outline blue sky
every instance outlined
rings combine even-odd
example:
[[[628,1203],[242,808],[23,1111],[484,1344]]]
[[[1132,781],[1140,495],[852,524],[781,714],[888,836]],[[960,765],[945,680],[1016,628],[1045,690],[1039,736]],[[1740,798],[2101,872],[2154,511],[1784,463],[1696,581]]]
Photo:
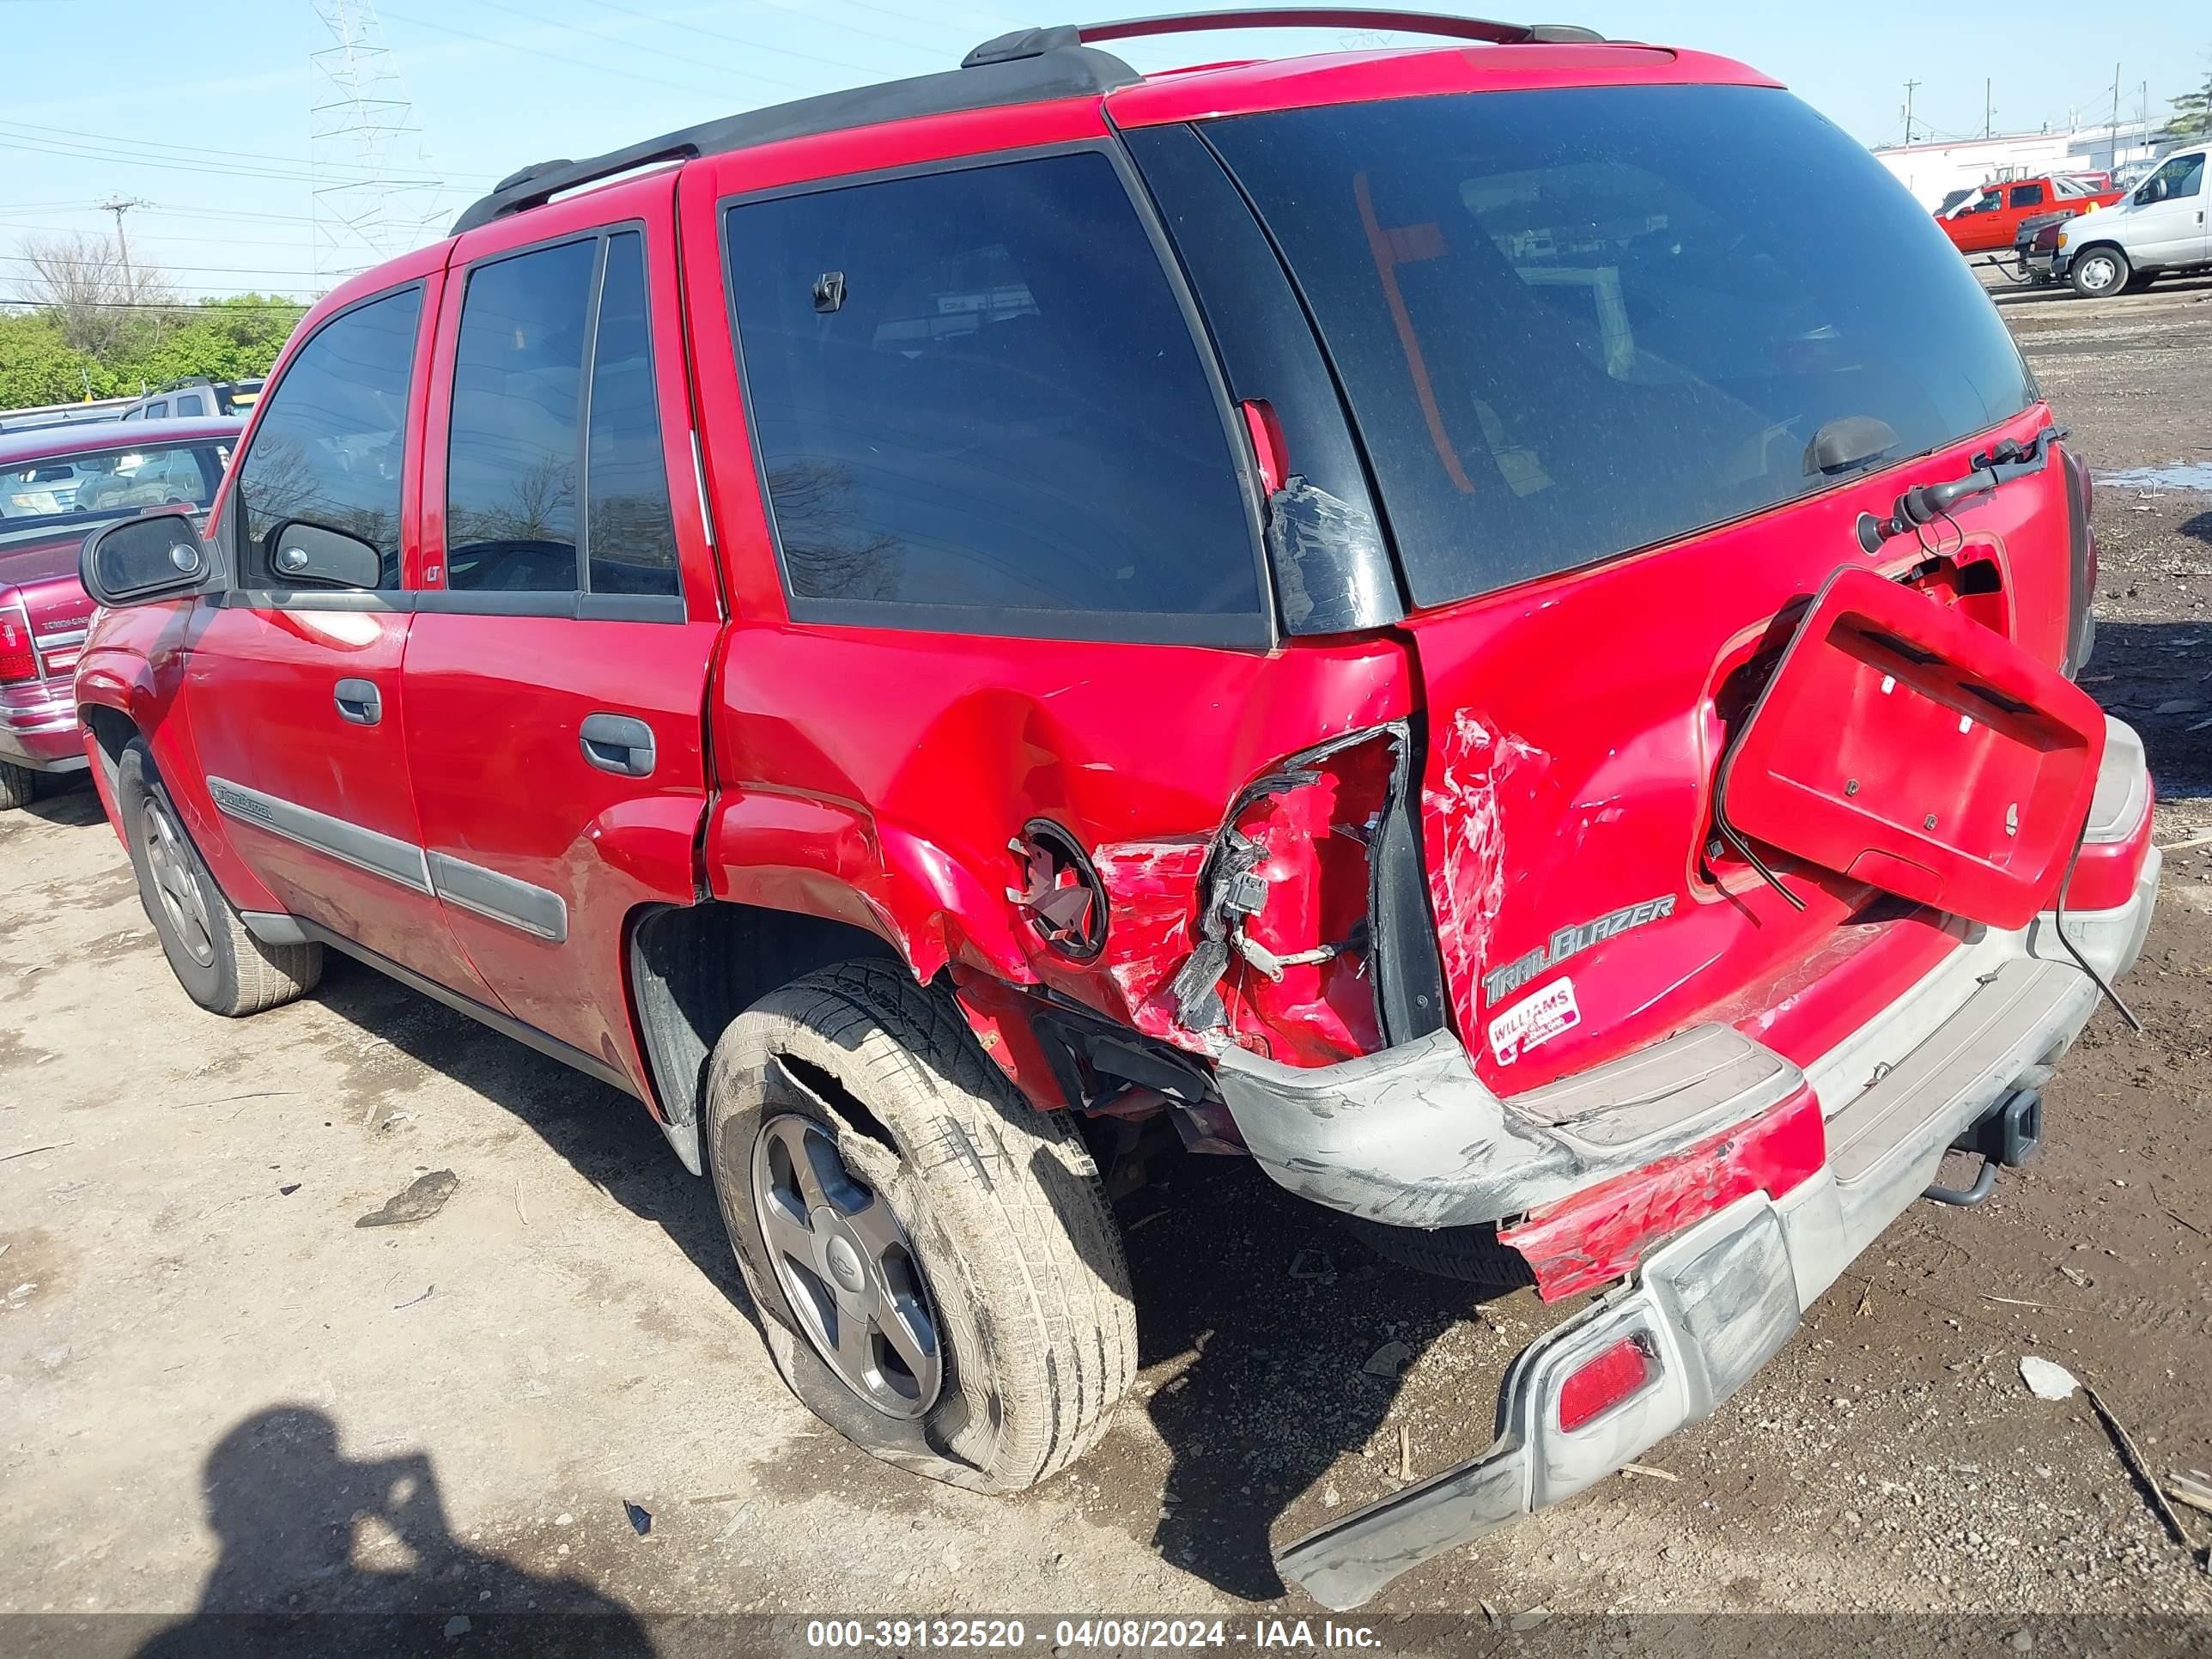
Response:
[[[315,107],[332,89],[309,55],[331,40],[311,0],[1,0],[0,300],[21,292],[21,240],[112,225],[90,204],[118,196],[143,201],[126,219],[134,252],[161,264],[186,295],[258,288],[307,295],[368,255],[340,251],[316,229],[313,161],[351,152],[314,143]],[[416,127],[387,170],[426,183],[395,205],[438,225],[499,175],[548,155],[586,155],[723,112],[951,65],[976,41],[1024,23],[1185,9],[1165,0],[1043,0],[1046,12],[1027,12],[1024,0],[377,0],[386,58]],[[2106,118],[2118,63],[2124,120],[2203,82],[2212,70],[2212,16],[2201,0],[2144,0],[2111,10],[2053,0],[2015,0],[2000,9],[1872,1],[1849,9],[1723,0],[1661,6],[1545,1],[1547,11],[1616,36],[1705,48],[1741,58],[1775,76],[1868,143],[1900,138],[1905,78],[1916,78],[1915,128],[1960,135],[1981,129],[1986,76],[2001,131]],[[1114,49],[1140,67],[1379,42],[1321,28],[1121,43]]]

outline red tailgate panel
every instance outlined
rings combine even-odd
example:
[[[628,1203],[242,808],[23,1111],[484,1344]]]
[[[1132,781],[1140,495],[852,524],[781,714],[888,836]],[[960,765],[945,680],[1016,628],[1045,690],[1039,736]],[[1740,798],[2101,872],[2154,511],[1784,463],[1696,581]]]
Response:
[[[1948,606],[1864,568],[1845,567],[1831,576],[1794,636],[1723,767],[1719,793],[1729,824],[1782,850],[1917,902],[2002,928],[2019,927],[2050,902],[2087,813],[2105,740],[2104,715],[2089,696],[2000,635]]]

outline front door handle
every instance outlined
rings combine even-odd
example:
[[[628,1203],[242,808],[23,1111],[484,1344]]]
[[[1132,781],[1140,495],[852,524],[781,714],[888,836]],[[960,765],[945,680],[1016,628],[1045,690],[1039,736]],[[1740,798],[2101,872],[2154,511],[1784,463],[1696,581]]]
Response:
[[[641,778],[653,774],[656,762],[655,740],[651,728],[645,722],[630,717],[597,712],[586,717],[581,724],[580,737],[583,757],[593,767],[615,775]]]
[[[342,719],[358,725],[374,726],[381,722],[381,695],[374,683],[361,678],[342,678],[337,682],[334,690],[334,702]]]

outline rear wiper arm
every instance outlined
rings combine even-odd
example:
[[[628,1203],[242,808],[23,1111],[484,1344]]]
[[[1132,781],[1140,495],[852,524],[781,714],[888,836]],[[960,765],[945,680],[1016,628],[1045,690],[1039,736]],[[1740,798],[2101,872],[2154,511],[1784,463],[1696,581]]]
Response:
[[[1871,514],[1862,514],[1856,526],[1862,548],[1872,554],[1889,538],[1913,532],[1947,515],[1959,501],[1991,491],[2010,479],[2041,471],[2048,463],[2048,447],[2068,435],[2068,428],[2049,425],[2024,444],[2008,438],[1972,457],[1968,473],[1954,480],[1908,489],[1897,498],[1889,518],[1877,520]]]

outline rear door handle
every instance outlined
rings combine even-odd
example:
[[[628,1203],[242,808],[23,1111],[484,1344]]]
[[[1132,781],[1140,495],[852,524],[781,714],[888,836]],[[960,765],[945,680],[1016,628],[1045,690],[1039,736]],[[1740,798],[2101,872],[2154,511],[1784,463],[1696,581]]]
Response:
[[[381,711],[380,692],[373,682],[358,678],[342,678],[337,682],[334,690],[334,702],[342,719],[358,725],[373,726],[380,723]]]
[[[651,728],[645,722],[630,717],[597,712],[586,717],[580,726],[580,740],[584,758],[593,767],[615,775],[641,778],[652,775],[656,763],[655,740]]]

